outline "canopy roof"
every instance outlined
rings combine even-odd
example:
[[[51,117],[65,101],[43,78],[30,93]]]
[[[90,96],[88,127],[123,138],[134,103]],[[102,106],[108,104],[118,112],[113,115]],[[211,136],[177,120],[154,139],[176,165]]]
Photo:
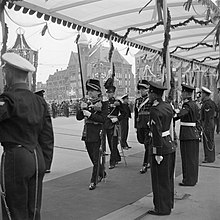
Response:
[[[12,8],[15,10],[21,10],[25,13],[39,17],[43,16],[45,20],[50,20],[59,24],[101,37],[110,38],[114,41],[144,50],[150,50],[154,52],[159,51],[163,48],[164,40],[164,27],[162,23],[158,23],[157,8],[155,4],[156,0],[102,0],[27,0],[22,1],[17,1],[7,4],[8,8]],[[171,37],[169,43],[169,49],[172,58],[189,59],[189,60],[196,59],[200,64],[216,67],[219,61],[219,49],[214,50],[213,43],[216,31],[210,32],[215,28],[216,24],[206,20],[207,8],[207,4],[209,4],[208,11],[211,7],[211,12],[215,11],[215,15],[219,13],[219,9],[209,0],[193,0],[189,11],[185,10],[183,5],[188,0],[167,0],[167,4],[171,17],[171,28],[170,33]],[[124,36],[130,27],[133,27],[126,39]],[[185,47],[185,50],[180,48],[176,46]],[[195,45],[202,42],[202,45],[197,46]],[[172,25],[176,25],[175,29]],[[139,13],[142,8],[143,10]]]

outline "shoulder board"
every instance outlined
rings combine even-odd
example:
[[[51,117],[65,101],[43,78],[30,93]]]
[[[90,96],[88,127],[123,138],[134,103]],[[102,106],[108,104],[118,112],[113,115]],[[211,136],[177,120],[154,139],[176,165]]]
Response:
[[[154,120],[152,118],[151,122],[151,126],[153,124],[156,124]]]
[[[160,103],[156,100],[155,100],[152,105],[152,106],[156,106]]]
[[[0,106],[2,106],[6,103],[4,101],[0,101]]]

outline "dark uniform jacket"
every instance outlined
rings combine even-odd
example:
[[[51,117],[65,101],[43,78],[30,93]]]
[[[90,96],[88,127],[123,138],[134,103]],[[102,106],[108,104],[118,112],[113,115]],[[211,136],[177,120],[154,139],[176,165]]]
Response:
[[[158,155],[163,155],[171,153],[175,151],[175,148],[170,136],[169,133],[171,122],[174,115],[173,109],[171,105],[161,100],[162,101],[156,102],[158,101],[154,102],[150,110],[150,128],[153,135],[152,136],[152,142],[153,154]],[[166,131],[167,135],[164,135]]]
[[[77,120],[81,120],[85,119],[85,122],[82,136],[82,140],[89,142],[97,142],[100,138],[100,134],[102,127],[103,124],[105,120],[105,116],[107,109],[106,111],[105,106],[102,101],[99,100],[92,103],[94,105],[98,103],[101,103],[101,108],[97,110],[98,109],[88,107],[88,109],[91,113],[91,115],[89,118],[85,118],[83,114],[83,111],[79,107],[77,108],[76,117]]]
[[[174,119],[175,120],[176,120],[180,119],[180,123],[182,122],[191,123],[195,123],[197,126],[199,119],[199,109],[196,103],[191,99],[187,99],[183,104],[182,108],[180,111]],[[180,135],[179,139],[182,140],[192,140],[199,139],[199,134],[198,130],[196,126],[183,126],[180,124]]]
[[[126,117],[126,113],[121,102],[113,97],[113,98],[110,99],[106,101],[104,101],[104,107],[105,115],[107,116],[106,120],[104,124],[104,128],[107,129],[113,129],[115,125],[115,123],[112,123],[111,119],[109,119],[113,117],[117,117],[117,118],[119,122]]]
[[[148,98],[146,95],[145,97],[141,97],[137,98],[135,102],[134,113],[134,127],[137,128],[148,128],[149,126],[148,121],[149,123],[150,115],[150,108],[152,103],[150,103]],[[145,101],[146,100],[147,100],[145,104],[142,106],[141,106]]]
[[[127,104],[123,103],[122,105],[125,112],[125,116],[126,115],[124,119],[126,119],[131,118],[131,111],[129,105],[130,104],[125,103]]]
[[[14,85],[6,92],[0,95],[0,141],[2,146],[9,147],[14,144],[21,145],[31,151],[32,151],[39,145],[41,146],[47,167],[47,163],[51,163],[52,158],[53,154],[54,140],[52,124],[50,115],[48,111],[48,107],[46,101],[41,97],[35,94],[28,90],[27,85],[23,83],[19,83]]]
[[[202,125],[205,126],[206,129],[211,128],[215,127],[214,126],[214,119],[217,115],[217,113],[218,115],[217,110],[218,112],[217,107],[214,101],[212,101],[209,97],[207,100],[206,98],[203,102],[201,110],[201,117]]]

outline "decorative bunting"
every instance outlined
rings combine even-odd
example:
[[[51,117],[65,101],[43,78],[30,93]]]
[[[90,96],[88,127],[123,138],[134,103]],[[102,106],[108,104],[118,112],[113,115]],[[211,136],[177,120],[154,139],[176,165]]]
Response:
[[[200,42],[201,43],[197,43],[196,45],[189,47],[185,47],[177,46],[174,50],[170,52],[171,54],[176,52],[178,49],[187,50],[188,50],[188,51],[197,47],[201,45],[203,46],[212,47],[214,46],[206,43]]]
[[[48,27],[47,23],[46,23],[41,32],[41,35],[44,36],[48,28]]]
[[[120,35],[111,30],[109,30],[109,38],[110,36],[117,37],[122,39],[126,39],[131,31],[136,31],[140,33],[140,34],[151,31],[151,32],[155,30],[158,26],[163,25],[163,21],[160,21],[156,23],[156,24],[149,28],[143,28],[145,29],[133,27],[128,28],[125,34],[124,35]],[[210,20],[206,21],[202,21],[197,19],[193,16],[188,19],[184,21],[177,24],[170,24],[170,28],[174,29],[178,27],[185,26],[189,23],[193,21],[197,24],[203,25],[207,25],[213,22]]]

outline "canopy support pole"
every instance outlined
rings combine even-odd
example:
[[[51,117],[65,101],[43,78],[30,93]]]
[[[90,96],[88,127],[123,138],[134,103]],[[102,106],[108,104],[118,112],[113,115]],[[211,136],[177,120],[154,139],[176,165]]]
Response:
[[[6,25],[5,21],[4,10],[5,2],[2,2],[5,0],[0,0],[0,19],[2,30],[2,40],[3,40],[2,44],[1,55],[5,53],[6,51],[7,46],[6,45],[7,41],[6,30]]]
[[[170,89],[170,81],[171,77],[170,64],[170,57],[169,46],[169,42],[167,46],[166,57],[166,65],[167,81],[166,79],[167,83],[167,94],[166,94],[167,96]],[[165,0],[163,0],[163,11],[164,17],[163,15],[164,19],[164,32],[166,31],[167,21],[167,1]]]

